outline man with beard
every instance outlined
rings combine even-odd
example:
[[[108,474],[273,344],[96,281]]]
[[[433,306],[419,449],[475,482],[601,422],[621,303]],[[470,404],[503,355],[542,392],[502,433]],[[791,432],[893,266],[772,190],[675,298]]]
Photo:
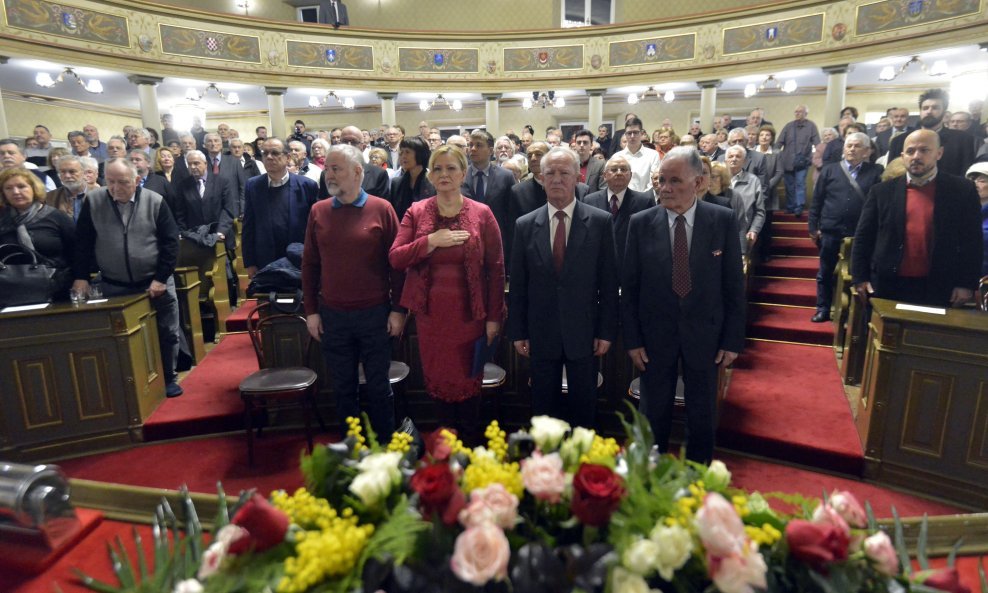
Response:
[[[67,155],[59,159],[57,170],[63,186],[47,193],[45,202],[55,208],[61,210],[72,217],[74,222],[78,220],[87,189],[87,185],[83,173],[83,165],[77,156]]]
[[[514,155],[514,144],[508,136],[500,136],[495,142],[494,149],[496,164],[499,166],[509,159]]]
[[[949,105],[949,94],[941,89],[929,89],[919,96],[919,100],[921,129],[932,131],[938,135],[942,156],[936,166],[941,172],[957,176],[963,176],[969,166],[974,162],[976,153],[974,144],[969,134],[964,132],[947,128],[943,122],[946,109]],[[888,156],[889,162],[900,156],[907,136],[903,134],[891,139]]]

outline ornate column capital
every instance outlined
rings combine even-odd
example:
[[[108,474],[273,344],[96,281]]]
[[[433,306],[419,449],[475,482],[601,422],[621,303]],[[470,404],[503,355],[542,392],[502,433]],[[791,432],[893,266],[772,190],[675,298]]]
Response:
[[[136,85],[148,85],[155,86],[163,82],[163,77],[158,77],[143,75],[130,75],[127,77],[129,82]]]
[[[849,70],[849,64],[841,64],[839,65],[825,66],[820,68],[824,73],[829,75],[834,74],[846,74]]]
[[[700,81],[696,82],[697,86],[701,89],[718,88],[722,85],[722,80],[708,80],[706,81]]]
[[[278,87],[264,86],[266,95],[285,95],[287,92],[287,87]]]

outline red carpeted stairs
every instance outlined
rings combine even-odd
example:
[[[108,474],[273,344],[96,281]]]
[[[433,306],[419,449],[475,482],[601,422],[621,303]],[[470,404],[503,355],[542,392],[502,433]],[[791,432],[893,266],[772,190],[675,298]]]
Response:
[[[749,279],[748,340],[745,351],[735,364],[726,401],[721,404],[718,444],[724,447],[844,473],[860,474],[863,466],[863,453],[832,349],[833,332],[831,323],[811,323],[815,309],[818,260],[816,247],[808,237],[806,220],[778,213],[773,224],[772,260],[758,264]]]

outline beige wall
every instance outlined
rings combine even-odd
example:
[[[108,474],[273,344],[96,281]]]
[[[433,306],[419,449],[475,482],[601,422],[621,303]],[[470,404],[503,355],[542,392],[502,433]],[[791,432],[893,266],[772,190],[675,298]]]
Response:
[[[98,112],[88,109],[67,107],[3,97],[9,134],[16,137],[32,136],[34,126],[40,123],[48,127],[56,141],[65,141],[69,131],[81,130],[84,125],[92,123],[100,132],[100,137],[104,141],[112,135],[121,133],[125,125],[140,125],[140,117],[136,115],[132,117],[124,114]]]

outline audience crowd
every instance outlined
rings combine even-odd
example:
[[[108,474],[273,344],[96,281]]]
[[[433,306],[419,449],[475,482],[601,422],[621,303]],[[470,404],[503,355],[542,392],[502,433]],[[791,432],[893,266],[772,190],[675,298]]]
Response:
[[[104,139],[93,124],[67,134],[66,148],[53,146],[49,128],[39,123],[27,140],[0,139],[0,242],[29,249],[58,269],[63,283],[56,299],[91,290],[90,281],[99,280],[106,295],[148,292],[156,306],[168,396],[180,395],[174,360],[179,337],[172,275],[179,238],[234,248],[241,241],[243,264],[250,276],[293,253],[300,258],[308,326],[334,370],[334,388],[348,414],[358,412],[356,365],[362,360],[374,410],[370,417],[378,434],[391,432],[386,354],[389,337],[401,335],[407,312],[416,315],[426,387],[469,438],[479,438],[476,354],[504,333],[520,355],[532,358],[533,409],[592,426],[597,360],[620,335],[644,378],[641,405],[664,443],[677,363],[683,362],[691,420],[689,456],[704,461],[712,450],[709,406],[689,401],[709,399],[711,372],[735,359],[743,342],[743,283],[738,282],[743,255],[768,259],[772,221],[781,210],[799,219],[808,210],[809,238],[820,248],[816,323],[830,319],[834,269],[843,238],[854,237],[852,271],[859,293],[935,306],[960,305],[971,300],[980,277],[988,274],[988,133],[978,103],[952,113],[944,90],[923,91],[915,106],[892,106],[875,125],[864,125],[856,108],[847,106],[834,126],[814,121],[805,105],[794,105],[792,119],[777,127],[756,107],[743,122],[727,114],[677,131],[668,119],[648,127],[635,113],[628,113],[619,129],[578,130],[565,137],[561,129],[482,130],[450,136],[422,121],[415,136],[394,124],[366,131],[351,125],[312,131],[299,119],[288,138],[274,138],[260,125],[249,143],[225,122],[209,132],[197,121],[190,130],[174,130],[170,114],[162,117],[162,131],[130,126]],[[569,380],[569,400],[558,397],[563,376]],[[508,304],[503,288],[512,279]]]

